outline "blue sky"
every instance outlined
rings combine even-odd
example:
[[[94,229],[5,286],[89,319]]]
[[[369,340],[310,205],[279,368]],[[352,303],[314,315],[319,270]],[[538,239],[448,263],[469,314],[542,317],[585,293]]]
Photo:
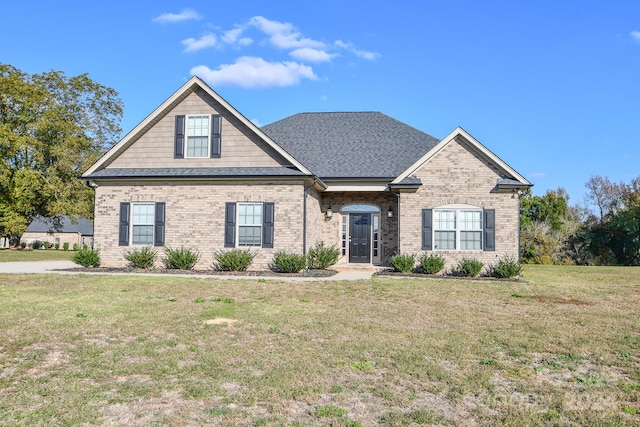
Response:
[[[428,1],[328,0],[321,2],[279,1],[184,1],[122,2],[5,2],[0,9],[4,38],[0,46],[0,60],[31,74],[60,69],[69,76],[86,73],[93,79],[118,91],[125,105],[123,132],[128,132],[195,73],[247,117],[262,126],[301,111],[380,111],[441,139],[459,125],[535,184],[534,194],[543,194],[547,189],[566,188],[573,204],[584,203],[584,182],[596,174],[627,183],[640,173],[640,1],[630,1]]]

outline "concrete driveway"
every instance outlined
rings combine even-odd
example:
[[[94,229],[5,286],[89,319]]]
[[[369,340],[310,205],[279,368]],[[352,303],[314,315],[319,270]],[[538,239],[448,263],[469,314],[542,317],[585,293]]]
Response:
[[[38,261],[16,262],[8,262],[0,263],[0,274],[23,274],[52,273],[75,274],[74,272],[62,271],[58,271],[77,267],[79,266],[71,261],[59,260],[57,261]],[[356,269],[336,268],[339,272],[335,275],[327,278],[299,277],[288,277],[264,276],[263,279],[270,279],[296,281],[355,280],[369,280],[377,269],[373,268]],[[255,276],[215,276],[220,279],[255,279]],[[85,273],[82,274],[103,274],[126,275],[131,273]],[[214,276],[202,276],[186,275],[183,277],[192,277],[213,278]],[[173,274],[169,276],[175,277],[180,276],[177,274]],[[148,275],[160,275],[156,273],[148,273]],[[137,274],[146,274],[144,273],[134,273]]]
[[[8,262],[0,263],[0,273],[15,274],[41,273],[54,272],[56,270],[60,270],[78,267],[79,266],[71,261],[61,260],[55,260],[53,261],[37,261],[15,262]]]

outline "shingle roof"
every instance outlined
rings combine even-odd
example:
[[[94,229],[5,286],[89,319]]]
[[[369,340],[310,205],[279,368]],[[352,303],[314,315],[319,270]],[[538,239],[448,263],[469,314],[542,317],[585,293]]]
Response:
[[[93,235],[93,223],[85,218],[78,218],[76,222],[72,221],[71,218],[65,215],[47,218],[43,217],[36,217],[27,228],[26,232],[34,232],[51,233],[55,232],[70,233],[78,233],[82,235]]]
[[[261,128],[266,134],[320,178],[395,178],[403,172],[438,143],[438,139],[379,112],[328,112],[326,113],[300,113],[267,125]]]
[[[85,178],[173,178],[180,177],[217,178],[240,177],[277,177],[304,176],[304,174],[296,169],[284,167],[257,167],[253,168],[228,167],[226,168],[109,168],[100,170],[95,172]]]

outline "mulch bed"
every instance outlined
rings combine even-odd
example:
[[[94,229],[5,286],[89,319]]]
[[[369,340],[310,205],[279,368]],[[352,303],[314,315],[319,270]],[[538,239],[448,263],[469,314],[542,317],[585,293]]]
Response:
[[[441,279],[459,279],[467,280],[512,281],[518,282],[524,280],[518,277],[508,278],[499,278],[491,276],[481,275],[474,277],[466,277],[453,274],[440,273],[438,274],[428,274],[421,271],[417,271],[410,273],[404,273],[396,271],[391,268],[376,271],[375,275],[380,276],[404,277],[411,278]]]
[[[147,269],[125,268],[103,267],[79,267],[75,268],[62,270],[61,271],[98,273],[114,273],[137,274],[173,274],[203,276],[237,276],[260,277],[330,277],[336,274],[337,271],[328,269],[326,270],[307,270],[297,273],[281,273],[270,270],[231,271],[205,270],[188,270],[166,269]]]

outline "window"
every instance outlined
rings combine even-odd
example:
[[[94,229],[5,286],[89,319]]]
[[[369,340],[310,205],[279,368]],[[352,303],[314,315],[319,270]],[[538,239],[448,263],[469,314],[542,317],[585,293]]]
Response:
[[[221,145],[222,117],[219,113],[210,116],[201,114],[192,116],[178,115],[175,116],[174,158],[178,159],[191,158],[221,158]]]
[[[187,123],[187,138],[186,157],[209,157],[209,116],[188,116]]]
[[[433,211],[433,237],[434,249],[441,250],[482,250],[483,222],[483,214],[482,210],[458,209],[439,209]]]
[[[434,213],[434,244],[436,249],[441,249],[445,250],[456,249],[456,210],[436,210]]]
[[[246,203],[226,202],[224,216],[225,220],[224,237],[224,246],[229,248],[245,246],[259,246],[263,248],[274,248],[274,235],[275,205],[273,202],[251,203]]]
[[[373,258],[378,258],[379,256],[379,238],[380,236],[379,215],[373,215],[372,220],[373,218]]]
[[[262,240],[262,230],[263,208],[262,203],[238,203],[238,246],[261,246]]]
[[[152,245],[154,241],[155,204],[151,203],[146,203],[142,204],[133,204],[131,221],[132,225],[132,244],[137,245]]]
[[[482,250],[482,211],[468,211],[464,210],[459,212],[460,216],[460,250]]]
[[[342,216],[341,237],[341,253],[343,256],[346,255],[347,239],[347,219],[348,215],[343,214]]]
[[[163,246],[165,241],[165,202],[150,202],[140,203],[120,202],[119,229],[119,246],[140,245],[144,245]]]

